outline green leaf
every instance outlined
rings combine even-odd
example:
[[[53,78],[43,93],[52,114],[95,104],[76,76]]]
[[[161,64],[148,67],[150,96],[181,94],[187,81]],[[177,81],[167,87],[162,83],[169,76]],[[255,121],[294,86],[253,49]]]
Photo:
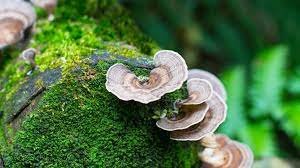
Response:
[[[252,75],[253,83],[250,91],[250,98],[252,106],[251,115],[256,118],[259,117],[266,116],[269,114],[274,118],[278,119],[282,116],[282,112],[280,110],[281,98],[284,84],[285,80],[284,70],[287,66],[285,64],[288,50],[285,46],[281,45],[274,47],[264,51],[259,54],[257,59],[254,62],[252,68]]]
[[[300,93],[300,70],[299,70],[295,73],[291,74],[288,80],[287,81],[286,87],[288,92],[292,94],[293,95],[299,95]]]
[[[227,115],[226,120],[221,126],[220,131],[232,137],[233,137],[239,134],[240,130],[240,129],[245,127],[247,123],[247,121],[245,117],[245,107],[244,109],[245,103],[245,68],[243,67],[238,66],[231,69],[227,71],[223,74],[221,79],[224,83],[225,87],[226,88],[228,97],[227,98],[228,111]]]
[[[282,117],[281,121],[281,125],[285,132],[291,137],[293,141],[298,147],[300,150],[300,114],[299,116],[300,108],[300,100],[296,101],[290,102],[284,104],[283,107],[284,116]]]
[[[273,129],[270,123],[266,122],[260,122],[258,123],[252,123],[243,129],[240,130],[241,134],[241,138],[242,142],[246,143],[252,149],[255,156],[258,157],[273,156],[275,155],[277,150],[277,146],[275,141],[275,137],[273,133]]]

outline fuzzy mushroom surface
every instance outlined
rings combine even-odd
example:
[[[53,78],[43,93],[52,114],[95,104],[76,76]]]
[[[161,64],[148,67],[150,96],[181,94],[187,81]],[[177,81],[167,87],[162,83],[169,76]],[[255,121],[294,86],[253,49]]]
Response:
[[[208,104],[209,108],[209,109],[205,115],[204,119],[198,123],[186,129],[182,130],[177,130],[170,133],[170,138],[174,140],[181,141],[197,141],[208,135],[212,133],[218,128],[221,123],[223,123],[226,117],[227,111],[227,106],[222,98],[215,92],[214,92],[212,96],[206,103]]]
[[[31,4],[22,0],[0,0],[0,49],[5,48],[5,47],[16,43],[22,39],[23,39],[25,30],[26,30],[33,25],[36,19],[36,16],[35,11]]]
[[[209,81],[212,86],[214,91],[217,92],[225,101],[227,98],[227,94],[224,86],[222,82],[213,74],[209,72],[203,70],[197,69],[190,69],[188,73],[188,79],[197,78],[204,79],[208,81]]]
[[[219,135],[215,135],[216,140],[219,145],[217,148],[206,148],[201,152],[199,154],[199,158],[201,159],[203,163],[203,167],[208,168],[251,168],[254,158],[253,159],[253,154],[250,148],[246,145],[230,139],[227,136],[218,134]]]
[[[154,62],[155,68],[151,70],[149,76],[142,79],[129,70],[124,64],[117,63],[110,67],[107,72],[106,77],[106,89],[115,95],[120,99],[126,101],[132,100],[140,102],[146,104],[160,99],[164,94],[172,92],[182,87],[183,83],[186,81],[188,74],[187,66],[183,58],[177,53],[173,51],[167,50],[161,50],[155,54],[154,58]]]

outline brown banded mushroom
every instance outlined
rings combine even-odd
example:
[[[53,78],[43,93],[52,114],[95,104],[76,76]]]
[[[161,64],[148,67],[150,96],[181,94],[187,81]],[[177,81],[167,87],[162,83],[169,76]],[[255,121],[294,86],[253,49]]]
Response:
[[[201,145],[209,148],[216,148],[220,146],[215,137],[215,134],[211,133],[212,134],[209,134],[204,137],[199,141]]]
[[[35,57],[37,52],[36,49],[32,48],[27,48],[29,49],[24,50],[21,55],[21,57],[31,65],[32,69],[35,69],[36,68]]]
[[[156,125],[160,128],[167,131],[172,131],[186,129],[191,126],[196,124],[200,122],[204,117],[209,108],[207,104],[205,103],[204,103],[200,105],[194,105],[193,107],[189,107],[189,109],[183,109],[183,111],[178,114],[180,115],[176,115],[172,117],[166,117],[162,118],[156,122]]]
[[[210,82],[212,86],[214,91],[217,92],[225,101],[227,98],[227,94],[224,86],[220,80],[213,74],[209,72],[203,70],[197,69],[190,69],[188,73],[188,79],[197,78],[204,79]]]
[[[253,163],[253,154],[251,150],[248,146],[233,140],[229,139],[227,136],[218,134],[219,135],[214,135],[210,138],[212,138],[216,139],[212,141],[215,141],[218,145],[218,146],[214,148],[203,145],[205,147],[203,151],[199,152],[199,157],[200,159],[203,163],[203,167],[208,168],[251,168],[251,167]]]
[[[213,91],[212,85],[206,80],[195,78],[191,79],[190,78],[187,82],[187,86],[189,97],[181,102],[181,105],[198,105],[210,99],[212,95]]]
[[[140,102],[146,104],[160,99],[164,94],[169,93],[181,88],[182,84],[186,81],[188,72],[187,70],[187,66],[183,58],[177,53],[173,51],[167,50],[163,50],[156,53],[154,57],[154,61],[155,67],[150,73],[149,77],[139,77],[129,70],[125,65],[118,63],[110,67],[107,72],[106,77],[106,86],[107,90],[115,95],[120,99],[126,101],[132,100]]]
[[[215,92],[214,92],[211,98],[207,101],[206,100],[207,105],[208,103],[209,109],[205,115],[204,119],[198,123],[186,129],[173,131],[170,134],[170,138],[174,140],[181,141],[197,141],[208,135],[212,133],[218,128],[221,123],[223,123],[226,117],[227,110],[227,106],[221,97]]]
[[[187,85],[188,93],[189,94],[188,98],[177,103],[180,107],[180,111],[179,115],[175,115],[171,117],[166,116],[157,121],[156,125],[160,128],[167,131],[172,131],[185,129],[202,121],[209,108],[207,104],[204,102],[207,101],[212,95],[212,87],[209,83],[208,81],[200,79],[191,79],[187,81]]]
[[[48,18],[50,21],[54,19],[54,15],[53,14],[55,9],[57,5],[57,0],[31,0],[31,1],[34,5],[42,8],[47,11],[48,15]]]
[[[5,48],[5,47],[16,43],[23,39],[25,31],[34,24],[36,17],[36,15],[33,7],[29,3],[22,0],[0,0],[0,49]]]

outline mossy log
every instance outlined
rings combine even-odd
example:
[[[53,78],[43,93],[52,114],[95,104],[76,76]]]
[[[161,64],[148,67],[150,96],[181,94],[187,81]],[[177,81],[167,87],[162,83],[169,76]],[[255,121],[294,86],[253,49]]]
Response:
[[[172,108],[172,101],[186,96],[186,90],[182,89],[166,95],[159,101],[145,105],[133,101],[125,102],[120,100],[106,90],[105,85],[106,80],[105,76],[106,72],[111,65],[117,62],[126,63],[136,74],[147,74],[152,66],[151,62],[152,56],[159,48],[152,40],[142,34],[135,25],[126,11],[117,2],[109,0],[89,0],[85,1],[75,0],[70,1],[61,0],[55,13],[56,19],[51,22],[47,21],[44,12],[38,10],[39,16],[32,38],[28,43],[28,47],[35,47],[39,52],[36,58],[37,69],[29,74],[31,67],[18,57],[22,50],[16,47],[8,48],[2,54],[4,61],[0,71],[0,110],[1,114],[0,147],[2,157],[0,163],[7,167],[146,167],[191,167],[197,164],[196,148],[189,143],[171,141],[167,132],[162,131],[155,126],[154,112]]]

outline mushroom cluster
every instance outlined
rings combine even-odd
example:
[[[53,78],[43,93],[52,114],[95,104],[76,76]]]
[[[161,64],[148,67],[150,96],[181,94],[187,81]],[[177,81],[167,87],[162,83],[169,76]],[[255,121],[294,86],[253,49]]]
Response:
[[[146,104],[159,99],[165,94],[180,88],[187,79],[188,98],[174,102],[174,107],[176,112],[171,115],[163,115],[156,123],[157,127],[169,132],[171,139],[179,141],[197,141],[204,147],[203,151],[199,152],[199,158],[203,161],[204,167],[215,168],[213,167],[224,168],[250,168],[253,161],[253,155],[250,149],[245,145],[235,141],[231,140],[224,135],[215,135],[214,133],[221,123],[225,120],[227,112],[227,107],[226,103],[227,95],[225,88],[221,81],[214,75],[206,71],[196,69],[188,70],[185,62],[179,54],[175,52],[167,50],[157,52],[154,58],[155,68],[150,73],[149,77],[138,77],[123,64],[116,64],[110,67],[107,73],[107,79],[106,86],[107,90],[114,94],[119,98],[126,101],[133,100]]]
[[[157,126],[162,129],[167,131],[171,131],[170,135],[171,139],[181,141],[197,141],[210,134],[214,132],[218,127],[226,118],[227,108],[224,98],[219,95],[221,93],[225,93],[221,95],[226,95],[226,93],[223,86],[218,86],[222,83],[218,79],[211,74],[207,72],[203,73],[205,71],[195,70],[190,70],[188,73],[187,87],[189,95],[187,99],[183,100],[178,103],[180,113],[176,116],[169,117],[167,116],[157,121]]]
[[[203,167],[208,168],[249,168],[252,166],[253,162],[253,155],[251,149],[247,146],[243,144],[233,140],[229,139],[227,136],[219,134],[216,134],[208,136],[201,141],[202,146],[204,146],[204,150],[200,152],[199,153],[198,155],[200,159],[203,163]]]
[[[110,67],[107,72],[106,79],[107,77],[106,86],[107,90],[115,95],[120,99],[125,101],[134,100],[146,104],[160,99],[164,94],[172,92],[182,87],[182,85],[187,78],[188,74],[187,66],[184,60],[178,53],[168,50],[163,50],[156,53],[154,57],[154,62],[155,68],[151,70],[150,75],[148,76],[137,76],[132,72],[123,64],[117,63]]]
[[[5,48],[5,47],[18,42],[23,39],[24,36],[24,32],[30,28],[34,23],[36,19],[36,15],[34,9],[31,5],[31,4],[22,0],[0,0],[0,49]]]

